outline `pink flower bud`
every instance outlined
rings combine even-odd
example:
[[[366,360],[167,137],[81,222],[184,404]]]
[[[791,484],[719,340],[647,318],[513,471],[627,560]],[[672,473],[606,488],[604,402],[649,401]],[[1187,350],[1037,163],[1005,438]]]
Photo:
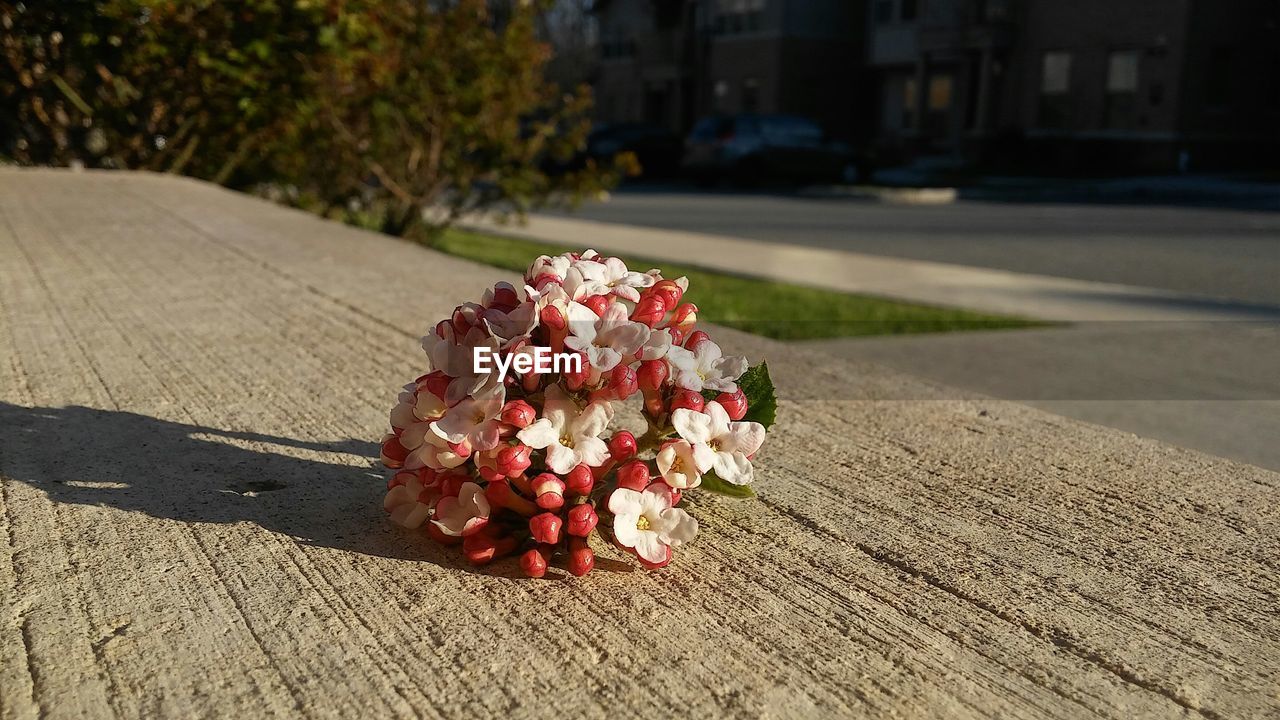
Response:
[[[545,510],[556,510],[564,505],[563,495],[566,487],[565,483],[558,477],[550,473],[543,473],[534,478],[530,484],[536,496],[536,502],[539,507]]]
[[[567,491],[572,494],[578,496],[584,496],[589,495],[594,486],[594,478],[590,468],[584,464],[579,464],[572,469],[565,477],[565,482]]]
[[[642,296],[631,316],[632,321],[641,323],[651,328],[657,326],[666,315],[667,310],[661,298],[652,294]]]
[[[384,438],[381,448],[380,457],[382,463],[389,469],[399,469],[403,466],[408,454],[408,450],[402,446],[397,436],[390,435]]]
[[[531,578],[541,578],[545,575],[548,568],[549,553],[542,545],[528,550],[523,553],[520,559],[520,565],[525,575]]]
[[[637,378],[639,387],[645,390],[659,390],[667,379],[669,371],[666,361],[660,359],[645,361],[641,363],[637,372]]]
[[[595,295],[582,300],[581,303],[593,311],[598,317],[602,317],[610,304],[608,296],[602,295]]]
[[[616,462],[621,462],[635,456],[637,452],[637,442],[634,434],[629,431],[622,430],[615,433],[608,441],[608,446],[611,459]]]
[[[512,446],[504,447],[497,453],[496,466],[499,473],[506,477],[513,477],[523,473],[531,466],[531,448],[523,444],[519,444]]]
[[[638,390],[638,377],[636,371],[628,365],[618,365],[610,373],[608,386],[617,400],[625,400]]]
[[[701,330],[696,330],[689,334],[683,346],[692,351],[696,349],[701,344],[710,340],[710,336],[705,332]]]
[[[697,318],[697,306],[691,303],[686,303],[677,307],[669,324],[670,327],[679,328],[686,331],[692,328],[696,322]]]
[[[568,562],[568,570],[574,575],[580,577],[587,575],[594,568],[595,562],[594,552],[590,548],[585,539],[574,537],[570,543]]]
[[[535,409],[525,400],[517,399],[506,403],[502,408],[500,416],[501,422],[523,429],[535,421],[537,414]]]
[[[672,345],[680,346],[684,346],[685,329],[670,327],[667,329],[671,336]]]
[[[661,298],[667,310],[672,310],[678,306],[683,295],[683,292],[674,280],[664,279],[655,284],[649,291],[654,295]]]
[[[643,460],[633,460],[621,466],[617,472],[618,487],[630,489],[639,492],[643,491],[649,484],[651,476],[648,466]]]
[[[554,545],[559,542],[563,522],[559,516],[550,512],[543,512],[529,519],[529,527],[532,537],[536,542]]]
[[[690,390],[680,389],[672,396],[669,407],[672,412],[680,408],[685,408],[697,412],[701,412],[705,406],[705,401],[701,394]]]
[[[744,417],[748,409],[747,401],[744,394],[740,388],[736,388],[733,393],[721,393],[716,397],[716,401],[724,408],[731,421],[739,421]]]
[[[668,490],[671,498],[671,504],[673,507],[679,504],[682,499],[682,490],[668,486]]]
[[[579,504],[570,509],[568,513],[568,521],[566,525],[566,530],[570,535],[578,537],[588,537],[598,524],[598,516],[591,504]]]

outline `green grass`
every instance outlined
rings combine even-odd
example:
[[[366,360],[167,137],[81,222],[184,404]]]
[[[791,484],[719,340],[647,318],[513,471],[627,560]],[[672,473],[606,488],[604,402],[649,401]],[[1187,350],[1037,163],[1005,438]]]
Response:
[[[624,255],[620,256],[633,271],[660,267],[665,278],[687,276],[691,287],[685,299],[699,306],[698,319],[777,339],[798,340],[859,336],[1029,327],[1044,324],[1023,318],[992,315],[850,294],[706,270],[698,267]],[[520,273],[539,255],[583,250],[590,245],[575,247],[556,245],[450,228],[435,238],[429,245],[438,251]]]

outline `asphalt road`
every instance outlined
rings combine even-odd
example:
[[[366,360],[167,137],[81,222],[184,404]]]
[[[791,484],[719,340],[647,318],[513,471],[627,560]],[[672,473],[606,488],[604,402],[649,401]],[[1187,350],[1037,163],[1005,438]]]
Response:
[[[1008,203],[963,201],[950,205],[928,206],[891,205],[850,199],[820,199],[781,194],[686,190],[682,188],[624,188],[607,202],[585,205],[575,215],[598,221],[728,235],[744,239],[842,249],[865,253],[1125,284],[1201,294],[1253,303],[1280,304],[1280,213],[1191,207]]]

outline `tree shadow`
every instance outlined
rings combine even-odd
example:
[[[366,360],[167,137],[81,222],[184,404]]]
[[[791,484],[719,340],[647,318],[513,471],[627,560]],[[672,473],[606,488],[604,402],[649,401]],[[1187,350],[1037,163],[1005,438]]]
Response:
[[[448,568],[468,568],[454,549],[440,547],[419,532],[405,530],[388,522],[380,504],[386,480],[377,462],[378,444],[358,439],[319,442],[177,423],[133,413],[71,406],[61,408],[25,407],[0,402],[0,473],[44,491],[53,502],[105,506],[183,522],[220,523],[252,522],[304,544],[334,548],[387,558],[426,561]],[[300,457],[299,450],[360,456],[363,461],[332,457],[332,461]]]

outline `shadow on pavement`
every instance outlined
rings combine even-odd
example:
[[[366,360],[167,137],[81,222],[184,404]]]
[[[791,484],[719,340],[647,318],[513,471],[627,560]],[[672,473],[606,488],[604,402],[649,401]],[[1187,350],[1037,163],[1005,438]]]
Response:
[[[0,470],[4,475],[43,490],[54,502],[106,506],[184,522],[213,523],[254,522],[269,531],[287,535],[300,543],[398,559],[426,561],[446,567],[466,568],[458,553],[388,522],[380,505],[386,479],[376,463],[377,443],[352,439],[333,442],[316,442],[170,422],[138,414],[81,407],[31,408],[0,402]],[[299,457],[298,450],[361,456],[368,462],[330,461]]]

